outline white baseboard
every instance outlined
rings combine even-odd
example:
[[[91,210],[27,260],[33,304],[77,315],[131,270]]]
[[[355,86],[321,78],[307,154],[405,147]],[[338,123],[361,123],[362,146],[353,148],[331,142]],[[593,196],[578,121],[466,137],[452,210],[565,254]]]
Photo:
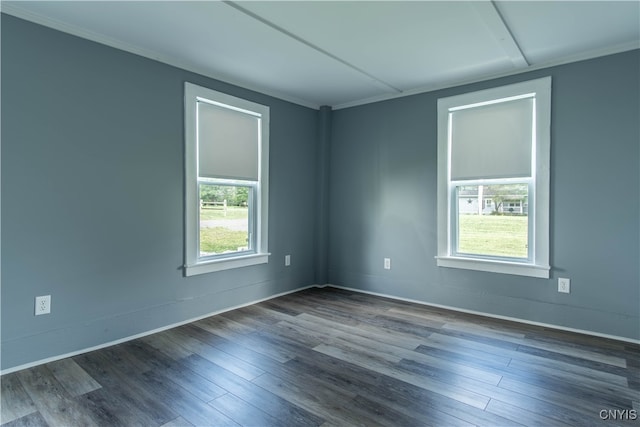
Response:
[[[277,294],[264,298],[219,310],[186,320],[168,325],[116,340],[107,342],[99,345],[39,360],[0,371],[0,376],[25,369],[52,362],[82,354],[119,344],[150,335],[180,326],[190,323],[212,316],[255,304],[282,296],[318,286],[319,285],[310,285],[305,287],[295,289]]]
[[[592,331],[566,327],[523,319],[464,309],[456,307],[437,304],[375,292],[330,284],[311,285],[277,294],[264,298],[219,310],[186,320],[116,340],[107,342],[99,345],[59,355],[17,366],[0,371],[0,376],[25,369],[93,351],[130,341],[190,323],[212,316],[244,307],[307,289],[331,287],[355,292],[377,296],[433,307],[459,312],[531,325],[604,338],[640,345],[640,340],[600,333]]]
[[[432,303],[375,292],[367,291],[359,289],[329,284],[325,284],[320,286],[315,286],[321,288],[330,287],[392,299],[402,301],[459,312],[476,315],[530,325],[587,335],[640,345],[640,340],[624,337],[600,333],[592,331],[566,327],[559,325],[544,323],[506,316],[455,307]]]

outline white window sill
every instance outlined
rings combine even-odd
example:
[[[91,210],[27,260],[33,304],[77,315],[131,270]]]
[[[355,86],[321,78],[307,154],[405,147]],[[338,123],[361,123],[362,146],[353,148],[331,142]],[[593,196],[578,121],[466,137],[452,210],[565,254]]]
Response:
[[[230,258],[209,260],[190,265],[185,265],[185,276],[191,276],[225,270],[267,263],[270,253],[261,253],[257,254],[246,255]]]
[[[526,263],[470,258],[447,256],[437,256],[436,260],[439,267],[455,268],[491,272],[549,279],[550,274],[550,266],[538,265]]]

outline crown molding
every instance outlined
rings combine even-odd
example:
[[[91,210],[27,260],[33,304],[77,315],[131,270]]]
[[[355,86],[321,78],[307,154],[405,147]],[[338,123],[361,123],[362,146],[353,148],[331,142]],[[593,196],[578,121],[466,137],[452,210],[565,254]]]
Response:
[[[592,50],[528,66],[529,67],[511,70],[506,72],[489,74],[475,78],[469,79],[463,79],[448,83],[423,86],[419,88],[408,90],[398,94],[386,94],[332,106],[333,110],[343,109],[399,98],[445,89],[516,75],[558,66],[564,65],[611,55],[633,50],[640,49],[640,41],[633,41],[602,49]]]

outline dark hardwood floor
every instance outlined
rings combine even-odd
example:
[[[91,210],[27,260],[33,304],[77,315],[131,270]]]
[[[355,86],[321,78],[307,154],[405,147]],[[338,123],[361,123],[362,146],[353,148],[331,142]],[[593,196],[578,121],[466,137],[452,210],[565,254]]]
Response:
[[[640,349],[638,345],[475,316],[331,288],[310,289],[212,317],[140,339],[2,376],[2,426],[194,426],[345,426],[349,425],[384,426],[498,426],[531,425],[539,426],[640,425]]]

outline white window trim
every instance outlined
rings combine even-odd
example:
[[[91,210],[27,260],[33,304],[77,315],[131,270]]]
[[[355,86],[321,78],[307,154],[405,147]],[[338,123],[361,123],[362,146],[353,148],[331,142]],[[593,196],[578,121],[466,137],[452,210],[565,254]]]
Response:
[[[439,99],[438,104],[438,172],[437,195],[437,216],[438,254],[436,258],[437,266],[526,276],[541,278],[549,278],[551,268],[549,264],[549,200],[550,178],[550,133],[551,111],[551,76],[510,85]],[[450,242],[452,206],[450,187],[449,130],[449,112],[451,108],[521,95],[529,93],[536,93],[536,122],[535,167],[533,174],[535,189],[533,204],[534,211],[533,228],[533,260],[518,262],[507,260],[458,256],[453,255]]]
[[[268,263],[270,253],[268,251],[268,204],[269,196],[268,192],[269,162],[269,107],[193,84],[185,82],[185,205],[185,258],[184,271],[186,276],[190,276],[218,271]],[[198,246],[199,224],[198,164],[197,127],[197,104],[198,98],[204,100],[260,114],[262,123],[259,159],[259,178],[256,188],[256,205],[257,209],[256,228],[256,245],[255,252],[249,253],[243,252],[235,256],[210,259],[200,259]]]

